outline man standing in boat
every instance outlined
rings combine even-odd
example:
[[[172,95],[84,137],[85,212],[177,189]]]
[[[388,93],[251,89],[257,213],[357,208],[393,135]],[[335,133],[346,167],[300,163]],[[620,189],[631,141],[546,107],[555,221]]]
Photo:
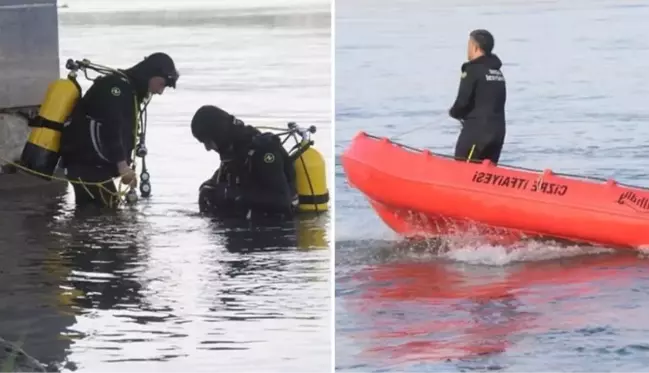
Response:
[[[506,130],[505,118],[506,86],[505,78],[501,71],[502,61],[492,52],[494,47],[494,38],[488,30],[477,29],[470,33],[468,44],[468,61],[463,64],[461,68],[462,73],[457,97],[449,112],[450,116],[461,121],[462,127],[455,149],[455,159],[460,160],[480,161],[486,159],[498,164],[505,138]]]

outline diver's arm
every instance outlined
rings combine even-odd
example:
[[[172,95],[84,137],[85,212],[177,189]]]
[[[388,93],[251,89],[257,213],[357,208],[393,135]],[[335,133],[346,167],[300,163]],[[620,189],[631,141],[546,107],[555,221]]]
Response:
[[[449,110],[449,114],[452,118],[460,120],[464,118],[469,112],[473,103],[473,99],[475,87],[477,81],[476,72],[472,69],[471,65],[466,65],[463,69],[456,99],[453,105]]]
[[[218,167],[210,178],[206,180],[200,185],[199,190],[205,186],[214,185],[218,184],[221,180],[221,177],[224,172],[227,172],[228,164],[229,163],[225,162],[221,161],[220,165]]]

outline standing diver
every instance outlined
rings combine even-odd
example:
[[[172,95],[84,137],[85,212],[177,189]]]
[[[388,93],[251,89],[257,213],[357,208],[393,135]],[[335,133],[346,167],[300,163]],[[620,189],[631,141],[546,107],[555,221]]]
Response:
[[[202,212],[209,212],[225,217],[248,217],[259,215],[292,217],[297,205],[297,195],[295,187],[295,170],[288,153],[284,148],[278,136],[270,132],[263,133],[220,108],[210,105],[206,105],[199,108],[194,115],[191,122],[192,134],[199,142],[203,143],[207,151],[213,150],[219,153],[221,164],[212,177],[203,183],[199,190],[199,207]]]
[[[461,121],[462,127],[455,149],[455,159],[477,161],[488,159],[497,165],[503,146],[506,133],[505,111],[506,95],[506,84],[504,76],[500,70],[502,63],[498,56],[492,53],[494,46],[494,38],[490,32],[479,29],[471,32],[468,43],[468,61],[461,66],[462,75],[456,100],[449,111],[450,116]]]
[[[64,128],[61,141],[61,151],[62,165],[69,180],[79,181],[73,185],[77,205],[85,205],[108,206],[114,203],[113,197],[118,193],[112,179],[121,175],[121,183],[137,187],[137,176],[131,166],[132,162],[131,155],[135,146],[139,107],[152,94],[162,94],[167,86],[175,88],[179,76],[172,58],[164,53],[155,53],[128,69],[98,77],[76,106],[71,116],[70,124]],[[95,184],[105,182],[100,186]]]

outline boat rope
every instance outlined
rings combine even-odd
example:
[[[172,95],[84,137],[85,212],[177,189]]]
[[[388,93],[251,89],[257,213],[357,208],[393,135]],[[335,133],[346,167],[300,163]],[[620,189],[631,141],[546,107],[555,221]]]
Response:
[[[391,137],[397,139],[402,137],[403,136],[408,135],[412,133],[430,128],[430,124],[425,124],[420,126],[419,126],[393,136]]]
[[[365,132],[364,135],[370,138],[378,140],[383,140],[388,139],[393,144],[400,147],[414,152],[421,153],[426,151],[435,156],[455,160],[455,157],[447,154],[439,153],[415,147],[400,143],[386,137],[375,136]],[[553,172],[553,175],[571,178],[579,180],[587,180],[604,182],[608,182],[609,179],[600,177],[588,176],[567,173]],[[540,173],[542,177],[544,171],[542,170],[498,163],[498,167],[502,168],[506,168],[519,171],[525,171],[535,173]],[[623,183],[616,181],[616,184],[621,186],[649,191],[649,187],[646,187]],[[472,163],[481,163],[482,161],[469,159],[468,161]]]

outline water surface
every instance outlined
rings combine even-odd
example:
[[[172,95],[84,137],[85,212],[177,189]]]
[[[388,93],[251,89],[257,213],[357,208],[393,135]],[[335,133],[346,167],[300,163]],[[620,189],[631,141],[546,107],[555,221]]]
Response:
[[[317,126],[316,147],[330,159],[330,10],[327,2],[311,2],[296,9],[282,2],[220,2],[217,10],[198,1],[186,2],[187,7],[166,12],[155,2],[67,1],[68,8],[60,12],[60,53],[62,66],[67,58],[83,59],[123,69],[160,50],[172,55],[181,73],[177,89],[154,98],[149,108],[147,141],[153,196],[117,213],[102,216],[74,213],[72,192],[37,193],[15,191],[0,198],[0,246],[4,253],[0,271],[0,296],[5,300],[0,308],[0,335],[7,340],[22,341],[25,350],[43,362],[67,371],[305,371],[325,372],[330,370],[329,216],[307,217],[281,225],[219,223],[197,214],[197,188],[218,166],[218,155],[207,151],[192,138],[188,123],[196,108],[207,103],[225,108],[252,125],[283,126],[289,121]]]
[[[649,327],[641,310],[647,307],[649,262],[639,254],[619,255],[608,250],[566,246],[550,243],[530,243],[515,249],[450,242],[447,252],[432,244],[414,246],[402,242],[375,216],[364,197],[346,183],[339,157],[355,133],[363,129],[371,134],[388,136],[413,146],[452,154],[460,125],[446,114],[455,97],[469,31],[484,27],[495,33],[497,54],[504,60],[503,70],[508,82],[508,135],[501,162],[514,165],[604,177],[646,186],[647,132],[649,87],[644,83],[644,61],[649,55],[649,43],[643,34],[649,6],[639,1],[474,1],[385,1],[353,0],[337,3],[336,18],[336,368],[342,371],[459,371],[480,370],[527,371],[640,371],[649,364],[649,346],[645,342]]]

